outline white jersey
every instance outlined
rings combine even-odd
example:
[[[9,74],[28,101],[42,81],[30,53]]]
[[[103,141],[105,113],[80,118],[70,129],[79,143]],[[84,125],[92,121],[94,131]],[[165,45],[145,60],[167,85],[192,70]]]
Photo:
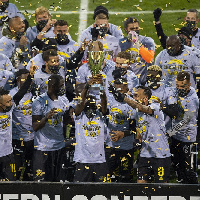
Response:
[[[116,101],[111,93],[110,92],[107,96],[109,112],[108,119],[108,130],[107,128],[108,134],[116,134],[112,131],[123,131],[130,130],[130,120],[128,119],[132,119],[134,118],[136,114],[136,110],[135,110],[127,104],[125,103],[118,102]],[[115,142],[112,142],[112,147],[119,149],[125,150],[129,150],[133,148],[134,134],[129,136],[128,136],[121,139]]]
[[[14,87],[14,83],[15,77],[13,72],[6,70],[0,70],[0,87],[2,87],[7,90],[9,90],[13,88]]]
[[[26,32],[26,36],[29,40],[31,44],[37,36],[40,32],[40,30],[39,32],[36,26],[32,26],[34,27],[29,27]],[[43,35],[43,39],[51,38],[55,38],[55,34],[53,33],[54,27],[52,27],[46,32],[47,33]],[[71,37],[69,33],[68,34],[68,38],[71,39]]]
[[[118,39],[115,37],[108,34],[107,34],[103,37],[105,38],[97,39],[97,40],[101,42],[103,45],[103,49],[105,56],[106,59],[108,60],[112,60],[116,57],[119,52],[121,52],[121,49],[119,43],[119,39]],[[84,55],[84,59],[86,59],[87,55],[87,51],[85,51]],[[86,39],[91,40],[92,40],[92,36],[91,34],[89,38]]]
[[[197,120],[199,105],[199,100],[195,90],[193,87],[190,87],[190,91],[187,96],[183,97],[178,97],[177,91],[176,88],[168,88],[168,91],[167,91],[169,98],[167,99],[167,103],[170,104],[176,103],[180,104],[183,109],[184,109],[185,113],[187,112],[191,112],[193,115],[193,116],[187,125],[176,133],[173,137],[178,140],[184,142],[194,142],[196,141],[197,129]],[[183,115],[178,118],[172,120],[172,127],[183,119]]]
[[[176,77],[179,72],[184,71],[188,72],[190,74],[190,78],[192,87],[196,88],[196,81],[194,75],[195,74],[200,74],[200,66],[199,68],[200,61],[200,57],[194,48],[184,46],[183,53],[177,56],[171,56],[168,54],[166,49],[165,49],[158,54],[155,60],[155,65],[157,65],[161,67],[162,71],[162,77],[163,81],[166,86],[171,87],[171,86],[175,87],[176,83]]]
[[[14,74],[15,70],[15,69],[12,64],[9,58],[5,55],[1,53],[0,54],[0,62],[1,60],[0,65],[0,70],[5,70],[12,71]]]
[[[40,94],[42,94],[47,91],[48,83],[48,78],[53,74],[49,74],[44,71],[44,69],[45,65],[42,69],[37,70],[34,76],[34,82],[37,86]],[[61,75],[65,81],[65,73],[63,69],[61,67],[58,74],[59,75]]]
[[[10,2],[7,8],[4,12],[0,12],[0,21],[2,24],[2,19],[7,17],[12,18],[16,16],[18,16],[23,20],[25,19],[24,15],[21,14],[21,13],[15,5],[11,3]],[[0,39],[2,36],[2,34],[1,29],[2,31],[2,26],[0,26]]]
[[[21,50],[19,45],[19,41],[18,41],[14,39],[9,39],[8,37],[4,36],[0,39],[0,45],[1,53],[5,55],[10,58],[11,58],[17,49],[18,49],[19,53],[23,55],[23,57],[24,57],[22,61],[19,60],[19,57],[15,57],[13,59],[16,63],[17,65],[17,69],[21,69],[25,68],[26,65],[29,60],[29,42],[28,40],[27,45],[24,51]],[[18,54],[16,52],[15,56]]]
[[[13,152],[12,143],[12,110],[13,112],[14,104],[12,108],[9,112],[4,113],[0,113],[0,157],[2,157],[11,154]]]
[[[165,128],[164,115],[162,111],[161,112],[159,103],[152,103],[149,105],[153,111],[153,115],[146,114],[141,112],[137,112],[137,117],[136,115],[138,125],[138,129],[142,138],[142,148],[140,153],[140,157],[145,157],[149,158],[150,157],[159,158],[163,158],[170,157],[170,151],[167,136],[165,135],[166,131]]]
[[[65,59],[67,59],[71,58],[71,55],[72,57],[79,48],[79,45],[77,43],[76,44],[74,40],[70,40],[70,42],[66,45],[61,45],[57,44],[58,54],[59,55],[61,56]]]
[[[191,44],[195,47],[200,50],[200,28],[198,28],[198,31],[196,35],[192,37],[192,39]]]
[[[104,145],[104,141],[106,137],[105,130],[105,126],[104,121],[100,112],[98,110],[96,116],[89,120],[83,111],[79,116],[75,117],[75,131],[76,143],[75,148],[74,159],[72,159],[76,162],[85,163],[102,163],[106,162],[105,157]]]
[[[109,32],[110,32],[112,36],[117,37],[115,38],[120,39],[124,36],[123,35],[122,31],[120,27],[113,24],[109,23]],[[91,33],[91,28],[94,26],[92,25],[90,26],[82,32],[80,39],[80,42],[82,42],[85,40],[83,39],[90,40],[92,38]]]
[[[34,27],[29,27],[26,31],[26,36],[29,40],[31,44],[40,32],[38,30],[36,26],[32,26]],[[52,27],[45,33],[47,34],[44,34],[43,38],[54,38],[55,36],[54,32],[53,34],[54,27]]]
[[[61,149],[65,146],[63,131],[63,115],[66,110],[69,109],[69,103],[68,99],[64,96],[60,96],[57,98],[59,99],[54,101],[50,99],[46,92],[36,98],[33,102],[32,107],[32,116],[36,115],[40,116],[45,117],[50,110],[54,108],[55,108],[59,111],[58,112],[52,119],[48,119],[44,127],[36,132],[35,131],[34,145],[37,150],[46,151],[55,151]]]
[[[42,68],[42,66],[46,64],[45,63],[42,57],[42,53],[40,53],[35,56],[36,57],[31,58],[31,59],[28,63],[26,67],[26,69],[28,69],[30,71],[31,62],[33,62],[33,65],[35,65],[39,67],[37,70],[43,69]],[[59,59],[60,65],[65,71],[65,61],[63,57],[59,55]]]
[[[137,86],[139,86],[139,80],[138,78],[133,71],[128,68],[127,73],[125,73],[122,77],[127,79],[128,88],[131,93],[134,94],[134,92]],[[106,73],[106,78],[107,82],[105,83],[109,84],[113,82],[114,80],[113,75],[112,77],[112,73],[115,69],[115,62],[111,61],[107,61],[107,65],[111,65],[114,67],[109,67],[109,69]],[[109,85],[105,86],[108,87],[109,87]]]
[[[12,114],[13,114],[13,118],[12,123],[13,123],[13,127],[12,131],[13,139],[19,140],[23,139],[23,141],[28,141],[33,140],[34,136],[34,132],[32,126],[32,94],[29,92],[24,95],[24,96],[20,101],[18,106],[15,107]],[[14,95],[18,92],[19,88],[18,87],[14,87],[10,92],[11,97],[13,98]]]

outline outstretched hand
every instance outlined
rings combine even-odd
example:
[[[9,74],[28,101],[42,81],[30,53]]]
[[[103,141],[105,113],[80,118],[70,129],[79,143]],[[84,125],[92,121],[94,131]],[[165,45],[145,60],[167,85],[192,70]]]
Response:
[[[159,21],[159,19],[162,13],[162,10],[160,8],[156,8],[158,9],[155,9],[153,13],[154,15],[155,22]]]

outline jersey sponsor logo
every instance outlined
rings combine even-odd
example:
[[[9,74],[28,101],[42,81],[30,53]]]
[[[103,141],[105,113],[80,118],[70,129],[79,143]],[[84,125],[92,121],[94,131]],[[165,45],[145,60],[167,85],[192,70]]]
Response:
[[[110,122],[116,124],[120,124],[120,125],[124,124],[124,121],[127,120],[127,116],[124,116],[121,110],[117,108],[113,108],[109,111],[111,111],[110,116]]]
[[[0,128],[5,129],[7,127],[9,127],[10,123],[10,121],[11,117],[7,115],[1,115],[0,118]]]
[[[85,136],[94,137],[98,136],[100,131],[101,126],[98,126],[98,123],[94,121],[89,121],[85,124],[87,125],[83,125],[83,129],[85,130]]]
[[[49,125],[54,126],[54,127],[58,125],[59,124],[61,124],[62,120],[62,114],[60,113],[64,112],[60,109],[57,109],[58,114],[57,112],[56,116],[55,114],[52,119],[48,119],[48,121]]]

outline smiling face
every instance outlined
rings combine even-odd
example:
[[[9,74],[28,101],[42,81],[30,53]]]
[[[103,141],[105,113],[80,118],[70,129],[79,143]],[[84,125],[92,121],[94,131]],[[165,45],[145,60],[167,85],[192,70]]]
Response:
[[[16,34],[18,32],[24,32],[25,30],[25,25],[23,21],[20,17],[15,17],[17,18],[12,19],[12,21],[9,26],[10,29],[12,33]]]

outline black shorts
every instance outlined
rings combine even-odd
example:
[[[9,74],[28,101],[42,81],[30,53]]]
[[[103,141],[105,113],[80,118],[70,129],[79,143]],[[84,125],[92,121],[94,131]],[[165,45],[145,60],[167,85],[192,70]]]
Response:
[[[132,182],[133,174],[133,150],[123,150],[119,149],[111,148],[110,156],[108,158],[107,156],[107,161],[109,169],[109,172],[112,177],[115,176],[115,181],[120,182]]]
[[[110,178],[108,174],[108,170],[107,165],[106,163],[77,163],[76,168],[76,169],[74,177],[74,182],[110,182]]]
[[[154,181],[157,183],[162,183],[167,182],[169,181],[170,171],[171,161],[171,157],[163,158],[151,158],[141,157],[139,158],[138,167],[138,173],[137,178],[138,180],[153,181],[153,175],[154,177]]]
[[[0,181],[14,181],[16,176],[16,171],[15,166],[13,153],[10,154],[2,157],[0,157]]]
[[[34,180],[36,181],[40,180],[41,181],[46,181],[57,182],[64,181],[66,180],[67,172],[67,163],[66,150],[67,149],[63,148],[55,151],[44,151],[36,150],[34,151],[33,162],[33,168]]]

